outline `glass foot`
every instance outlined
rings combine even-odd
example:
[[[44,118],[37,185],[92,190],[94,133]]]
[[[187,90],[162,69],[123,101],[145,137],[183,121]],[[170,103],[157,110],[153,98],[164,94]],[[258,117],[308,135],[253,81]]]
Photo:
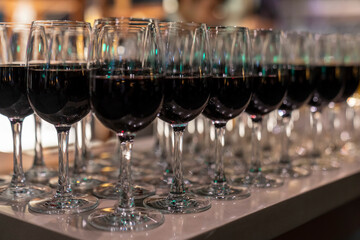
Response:
[[[103,183],[93,189],[93,194],[98,197],[100,198],[117,200],[119,197],[119,188],[116,188],[116,183]],[[151,195],[155,194],[155,189],[153,186],[147,185],[143,185],[141,186],[137,185],[133,185],[133,193],[134,199],[142,199]]]
[[[45,166],[33,166],[32,168],[28,170],[25,174],[27,180],[34,183],[46,183],[53,177],[57,176],[57,171],[52,170],[48,168]]]
[[[29,209],[35,212],[47,214],[72,214],[79,213],[91,210],[98,206],[98,199],[92,196],[84,195],[73,195],[65,197],[60,197],[55,195],[55,196],[43,199],[39,198],[34,199],[29,202]]]
[[[232,186],[226,183],[224,184],[212,184],[191,189],[190,191],[195,194],[203,196],[209,197],[216,200],[237,200],[244,199],[250,196],[250,191],[247,187],[243,186]]]
[[[235,185],[236,184],[247,186],[251,186],[259,188],[273,188],[282,186],[284,182],[282,179],[275,176],[267,175],[265,175],[261,173],[251,173],[243,177],[237,178],[232,181]]]
[[[107,178],[103,176],[97,175],[91,175],[81,174],[79,175],[70,177],[69,180],[70,181],[72,190],[80,192],[84,192],[90,190],[104,182],[107,181]],[[56,188],[58,185],[58,177],[53,177],[55,178],[50,179],[49,184],[52,188]]]
[[[118,231],[122,232],[135,231],[141,231],[153,229],[163,224],[164,220],[164,216],[158,211],[153,210],[149,209],[141,208],[136,207],[131,210],[117,210],[113,208],[106,208],[98,209],[89,215],[88,222],[95,228],[107,231]]]
[[[311,165],[311,169],[314,171],[326,171],[337,170],[341,167],[340,166],[339,162],[335,161],[316,161],[315,163]]]
[[[0,199],[5,201],[14,202],[25,202],[30,200],[31,199],[52,193],[50,188],[46,186],[28,185],[27,187],[19,188],[10,188],[9,185],[4,185],[0,186]]]
[[[153,209],[158,210],[165,214],[179,214],[196,213],[208,210],[211,206],[210,200],[192,195],[193,194],[170,194],[168,195],[163,195],[161,196],[157,195],[146,198],[143,203],[147,207]]]
[[[310,176],[311,172],[311,170],[304,167],[297,167],[292,166],[288,167],[279,167],[279,168],[274,170],[274,172],[277,176],[278,175],[283,178],[300,178]]]

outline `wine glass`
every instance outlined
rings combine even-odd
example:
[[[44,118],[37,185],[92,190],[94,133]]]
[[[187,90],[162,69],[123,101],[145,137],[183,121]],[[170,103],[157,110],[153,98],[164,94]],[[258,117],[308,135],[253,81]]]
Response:
[[[340,44],[340,60],[341,64],[340,69],[340,77],[344,84],[344,90],[340,97],[336,98],[333,102],[328,105],[330,109],[328,112],[331,139],[331,143],[326,152],[329,154],[336,154],[339,159],[345,156],[348,158],[357,156],[356,152],[354,152],[352,146],[354,141],[349,141],[351,137],[353,129],[350,129],[345,125],[349,122],[345,121],[350,118],[352,121],[353,117],[348,113],[353,111],[348,106],[346,102],[348,98],[352,96],[356,91],[359,85],[360,75],[359,71],[360,59],[360,50],[358,47],[360,43],[360,34],[346,33],[344,34],[338,35]],[[344,129],[340,129],[340,123],[342,119],[345,126]],[[341,137],[348,135],[348,137]],[[350,117],[346,116],[350,115]]]
[[[99,19],[95,21],[95,26],[93,31],[94,47],[102,48],[102,47],[106,46],[107,42],[101,43],[106,45],[100,46],[99,40],[101,31],[104,27],[114,27],[125,28],[131,33],[135,32],[137,35],[139,31],[149,31],[150,37],[154,39],[155,43],[153,44],[157,44],[158,40],[157,23],[152,19],[148,19],[120,18],[105,18],[103,19]],[[93,194],[100,198],[111,199],[115,200],[119,198],[119,192],[121,187],[121,183],[118,176],[119,174],[118,168],[115,168],[117,172],[115,172],[117,177],[118,182],[108,182],[101,184],[93,189]],[[140,184],[133,185],[133,195],[135,199],[142,199],[155,193],[155,187],[149,184],[140,183]],[[113,157],[120,156],[117,154],[121,152],[121,144],[115,145],[115,153]],[[137,167],[134,173],[142,175],[142,171]],[[139,37],[144,37],[145,35],[144,33],[143,35],[139,35]],[[94,115],[99,118],[97,114]],[[103,122],[100,118],[99,121]],[[96,55],[92,56],[95,57]],[[94,60],[97,61],[98,59]]]
[[[9,118],[11,125],[13,136],[13,173],[11,181],[9,185],[2,185],[0,188],[0,198],[6,201],[24,202],[52,191],[47,187],[43,186],[30,185],[27,181],[23,170],[22,159],[21,133],[22,129],[22,124],[25,117],[33,113],[27,97],[26,86],[26,46],[30,29],[30,24],[6,23],[0,23],[0,95],[2,99],[0,102],[0,113]]]
[[[340,65],[342,64],[341,50],[339,38],[338,34],[315,34],[313,42],[315,43],[313,54],[310,59],[310,76],[313,80],[315,84],[315,90],[309,102],[311,115],[310,116],[312,131],[312,148],[309,153],[311,169],[316,170],[322,170],[322,171],[338,169],[340,166],[336,158],[328,157],[323,157],[323,151],[319,144],[324,142],[322,140],[322,122],[321,120],[323,108],[333,101],[339,98],[344,93],[345,82],[341,77],[341,69]]]
[[[210,78],[210,55],[208,38],[205,25],[194,23],[182,23],[171,22],[162,24],[161,31],[165,45],[165,58],[166,66],[165,71],[166,77],[164,81],[164,102],[159,117],[164,121],[171,124],[174,133],[174,137],[172,149],[172,159],[174,177],[171,185],[169,194],[162,196],[152,196],[145,199],[143,204],[147,207],[160,210],[164,213],[194,213],[204,211],[212,207],[209,200],[188,194],[185,188],[183,177],[182,162],[183,134],[188,122],[192,120],[200,114],[206,106],[209,98],[209,91],[208,82]]]
[[[57,21],[34,21],[31,26],[28,44],[27,61],[28,73],[27,90],[30,103],[35,112],[39,117],[55,126],[58,135],[59,153],[59,178],[56,192],[52,197],[32,199],[29,203],[29,209],[36,212],[50,214],[79,213],[93,209],[99,204],[96,197],[84,195],[74,195],[71,186],[69,179],[68,140],[71,125],[79,121],[89,113],[90,109],[90,101],[89,90],[90,74],[89,55],[91,31],[90,30],[90,24],[84,22],[70,21]]]
[[[43,154],[43,152],[41,134],[41,118],[40,118],[35,114],[34,113],[35,129],[35,151],[33,164],[31,168],[25,173],[26,177],[30,182],[39,183],[46,183],[50,180],[49,179],[56,176],[57,172],[53,170],[48,168],[45,164]]]
[[[283,180],[275,176],[265,175],[262,171],[262,149],[261,145],[262,141],[262,122],[263,116],[278,108],[281,104],[287,92],[288,76],[288,71],[286,62],[285,35],[282,31],[264,30],[250,30],[252,49],[252,72],[253,94],[249,104],[245,111],[249,114],[252,121],[252,137],[251,135],[252,147],[251,160],[249,170],[245,177],[235,179],[233,182],[260,188],[278,187],[283,185]]]
[[[156,117],[160,110],[163,99],[162,87],[163,81],[163,52],[161,42],[157,41],[156,25],[149,23],[140,27],[133,27],[127,19],[117,24],[104,26],[100,29],[94,55],[94,73],[91,80],[91,90],[90,90],[92,109],[98,119],[108,128],[116,133],[121,147],[120,168],[119,178],[116,186],[118,193],[118,201],[113,208],[101,208],[90,214],[88,220],[90,224],[96,228],[111,231],[137,231],[150,229],[160,226],[164,221],[164,216],[158,211],[135,207],[131,173],[131,155],[135,133],[149,125]]]
[[[229,184],[225,175],[223,159],[225,140],[225,127],[227,122],[242,113],[249,103],[252,95],[252,87],[250,73],[250,38],[248,29],[241,27],[211,27],[209,31],[210,42],[212,51],[212,77],[209,81],[210,95],[209,101],[202,114],[211,120],[215,127],[215,173],[211,184],[207,186],[203,186],[190,190],[194,193],[220,200],[225,200],[242,199],[250,196],[250,192],[247,187],[239,186],[233,186]]]
[[[309,102],[315,88],[314,79],[310,79],[309,59],[313,49],[311,43],[312,38],[310,34],[305,32],[287,32],[286,42],[288,51],[289,79],[287,91],[287,94],[278,110],[278,113],[281,118],[281,154],[278,165],[274,172],[282,177],[290,177],[292,178],[305,177],[310,175],[311,171],[303,167],[294,167],[292,164],[292,160],[289,154],[289,139],[291,132],[291,128],[290,124],[292,111],[299,108]]]

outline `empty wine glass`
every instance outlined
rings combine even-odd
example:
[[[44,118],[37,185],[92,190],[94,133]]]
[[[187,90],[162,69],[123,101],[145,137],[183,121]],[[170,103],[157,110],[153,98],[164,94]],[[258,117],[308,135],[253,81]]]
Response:
[[[261,145],[262,141],[262,122],[263,116],[278,108],[281,104],[287,92],[288,72],[286,61],[285,42],[285,37],[283,32],[270,30],[251,30],[252,54],[252,62],[253,94],[246,111],[250,115],[252,122],[252,149],[250,167],[246,176],[241,178],[235,179],[234,182],[250,186],[254,186],[260,188],[278,187],[283,185],[283,180],[275,176],[265,175],[262,171],[262,149]]]
[[[9,118],[11,125],[13,136],[13,173],[11,181],[9,185],[4,185],[0,187],[0,198],[6,201],[10,201],[23,202],[42,195],[51,191],[48,187],[42,186],[30,185],[27,181],[23,170],[22,159],[22,151],[21,138],[22,124],[25,117],[33,113],[29,103],[26,88],[26,46],[30,29],[30,25],[26,24],[10,23],[0,23],[0,94],[1,98],[0,105],[0,113]]]
[[[27,58],[28,74],[28,85],[27,90],[31,106],[39,117],[55,126],[58,135],[59,153],[59,176],[57,189],[55,194],[51,197],[34,199],[29,202],[29,209],[36,212],[50,214],[77,213],[87,211],[93,209],[98,205],[98,201],[96,197],[85,195],[74,195],[72,191],[69,175],[68,142],[71,125],[79,121],[89,113],[90,109],[89,83],[90,79],[90,65],[89,57],[91,30],[89,24],[84,22],[70,21],[53,21],[34,21],[32,24],[28,44]]]
[[[251,56],[250,49],[250,38],[248,29],[240,27],[214,27],[209,29],[210,44],[212,52],[212,77],[209,81],[210,93],[210,98],[208,103],[202,114],[211,120],[215,127],[215,173],[211,184],[207,186],[203,186],[190,190],[194,193],[220,200],[225,200],[242,199],[250,196],[250,192],[247,187],[239,186],[233,186],[229,184],[225,175],[223,159],[224,154],[225,136],[225,127],[227,122],[242,113],[249,103],[252,95],[252,87],[250,73]]]
[[[164,213],[194,213],[204,211],[211,207],[210,201],[187,193],[184,183],[182,167],[182,162],[183,134],[188,122],[192,120],[200,114],[206,106],[209,98],[209,92],[208,83],[210,76],[210,59],[209,44],[205,25],[194,23],[162,23],[161,32],[166,47],[165,52],[165,57],[166,67],[165,71],[166,77],[164,81],[164,102],[159,117],[164,121],[171,124],[174,134],[174,139],[172,149],[172,159],[174,177],[171,185],[169,194],[162,196],[152,196],[145,199],[143,204],[147,207],[160,210]]]
[[[91,82],[91,88],[90,92],[92,108],[97,118],[108,128],[116,132],[121,147],[120,168],[119,176],[115,188],[117,192],[118,201],[113,208],[101,208],[90,214],[88,220],[91,225],[97,228],[110,231],[135,231],[151,229],[160,226],[164,221],[164,216],[158,211],[135,207],[131,171],[131,155],[135,133],[149,125],[156,117],[160,109],[163,100],[162,85],[163,78],[162,49],[161,42],[157,41],[157,30],[155,24],[149,23],[141,27],[132,25],[128,20],[123,20],[115,26],[108,25],[101,28],[97,37],[98,41],[95,46],[94,61],[94,72]]]

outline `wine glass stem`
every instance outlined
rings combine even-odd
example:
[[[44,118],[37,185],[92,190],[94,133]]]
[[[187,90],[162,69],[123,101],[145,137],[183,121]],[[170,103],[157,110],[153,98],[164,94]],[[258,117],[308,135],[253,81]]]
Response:
[[[22,155],[21,136],[23,119],[10,119],[11,127],[12,127],[13,141],[13,174],[12,179],[10,184],[10,188],[14,189],[18,189],[26,187],[26,181],[23,169],[22,162]]]
[[[115,207],[117,212],[121,212],[125,210],[130,210],[135,207],[134,198],[132,189],[131,168],[131,158],[133,143],[134,135],[123,134],[121,132],[118,136],[120,143],[121,150],[120,163],[120,171],[118,179],[117,187],[119,188],[119,201]]]
[[[69,169],[68,148],[68,144],[70,127],[66,126],[58,126],[60,127],[56,127],[58,138],[59,161],[58,169],[59,173],[58,184],[56,192],[55,197],[67,197],[71,196],[72,189],[71,188],[69,180]]]
[[[289,153],[289,139],[291,132],[290,122],[291,116],[290,114],[286,115],[283,115],[281,119],[281,123],[282,137],[281,151],[280,164],[283,165],[288,165],[288,167],[291,163]]]
[[[179,126],[173,125],[174,140],[173,143],[173,173],[174,175],[170,190],[170,194],[179,195],[184,194],[185,192],[182,167],[182,161],[183,139],[183,135],[185,128],[185,126]]]
[[[35,114],[34,113],[35,127],[35,153],[33,166],[45,166],[44,160],[43,159],[43,152],[41,136],[41,121],[40,117]]]
[[[252,156],[251,158],[250,169],[249,169],[251,173],[260,173],[261,171],[261,155],[262,151],[261,144],[262,123],[262,119],[261,118],[257,118],[257,119],[252,121],[252,137],[251,135],[252,142]]]
[[[75,124],[75,149],[74,168],[74,174],[79,174],[83,172],[84,172],[84,164],[82,152],[83,146],[83,141],[81,140],[82,136],[81,132],[82,126],[81,128],[82,123],[80,120],[79,122]]]
[[[214,123],[215,127],[215,174],[213,182],[213,185],[222,185],[227,182],[225,175],[223,161],[223,155],[225,140],[224,136],[225,134],[225,124],[227,123],[221,124]]]
[[[321,113],[320,111],[312,111],[310,115],[311,119],[312,132],[313,136],[312,138],[313,142],[311,156],[312,154],[311,161],[312,161],[311,164],[316,164],[316,158],[320,157],[321,156],[321,152],[319,148],[318,143],[321,142],[321,138],[320,140],[322,130]]]

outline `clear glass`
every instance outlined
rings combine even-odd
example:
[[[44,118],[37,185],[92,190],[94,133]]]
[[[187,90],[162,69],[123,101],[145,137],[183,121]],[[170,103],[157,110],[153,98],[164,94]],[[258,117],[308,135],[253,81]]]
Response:
[[[25,202],[35,197],[38,197],[51,192],[49,187],[32,185],[27,182],[23,169],[22,160],[22,151],[21,140],[22,124],[25,117],[33,113],[27,98],[26,87],[26,45],[30,29],[30,25],[13,23],[0,23],[0,65],[1,79],[0,94],[4,99],[1,100],[1,108],[0,113],[9,118],[11,125],[13,136],[13,173],[10,184],[0,186],[0,199],[12,202]]]
[[[25,173],[26,177],[30,182],[47,184],[50,178],[57,176],[57,172],[56,171],[51,169],[46,166],[44,161],[42,144],[41,133],[41,119],[35,114],[34,113],[35,129],[35,150],[34,161],[32,167]]]
[[[225,128],[227,121],[237,116],[243,112],[247,106],[252,95],[250,72],[250,43],[249,32],[247,28],[235,27],[216,27],[208,29],[212,52],[212,81],[217,81],[212,83],[209,103],[202,114],[211,119],[215,127],[215,171],[214,176],[210,185],[191,189],[193,193],[219,200],[229,200],[246,198],[250,196],[250,192],[248,188],[243,186],[233,186],[229,184],[225,175],[223,158],[224,154],[225,136]]]
[[[162,109],[159,116],[163,120],[171,124],[174,134],[172,155],[173,173],[174,177],[168,194],[163,196],[152,196],[145,199],[144,204],[146,207],[159,210],[164,213],[176,214],[193,213],[204,211],[211,207],[210,200],[194,196],[186,191],[183,175],[182,162],[183,140],[183,134],[188,122],[192,120],[200,114],[205,107],[209,97],[206,80],[210,75],[210,69],[209,46],[206,30],[204,25],[193,23],[170,23],[160,23],[160,32],[166,46],[165,53],[165,72],[167,80],[164,87],[164,101]],[[180,85],[185,83],[185,87]],[[173,82],[173,84],[167,84]],[[191,101],[192,103],[186,101]]]
[[[29,203],[29,209],[32,211],[47,214],[67,214],[78,213],[94,209],[98,204],[98,199],[92,196],[84,195],[74,195],[69,178],[68,142],[71,125],[80,120],[88,114],[90,110],[89,94],[88,90],[90,73],[89,66],[89,57],[88,52],[90,44],[90,24],[84,22],[66,21],[57,21],[34,21],[31,26],[27,55],[28,76],[27,89],[30,102],[34,110],[39,117],[49,122],[55,126],[58,136],[59,163],[58,170],[58,183],[56,192],[52,197],[32,199]]]
[[[93,227],[104,230],[125,232],[146,230],[156,228],[164,222],[164,217],[161,212],[138,207],[135,206],[134,187],[132,183],[131,166],[133,141],[136,132],[151,124],[159,112],[163,98],[160,83],[163,73],[162,43],[157,38],[158,34],[156,24],[152,22],[137,24],[128,19],[123,19],[118,22],[99,27],[95,33],[97,41],[94,50],[94,74],[91,79],[90,90],[92,109],[98,119],[108,128],[116,132],[120,145],[119,172],[118,179],[111,189],[118,200],[114,207],[98,209],[88,216],[88,221]],[[97,187],[93,192],[96,194]]]
[[[283,186],[283,180],[279,177],[263,173],[262,164],[263,159],[262,156],[263,151],[262,144],[262,125],[263,117],[280,106],[286,94],[288,81],[288,71],[286,63],[286,55],[284,42],[285,36],[283,32],[268,30],[251,30],[250,34],[251,38],[252,54],[252,72],[254,91],[251,99],[246,111],[250,116],[252,121],[252,125],[251,146],[252,146],[251,155],[250,166],[246,175],[242,177],[234,179],[233,183],[249,186],[253,186],[259,188],[268,188]]]

